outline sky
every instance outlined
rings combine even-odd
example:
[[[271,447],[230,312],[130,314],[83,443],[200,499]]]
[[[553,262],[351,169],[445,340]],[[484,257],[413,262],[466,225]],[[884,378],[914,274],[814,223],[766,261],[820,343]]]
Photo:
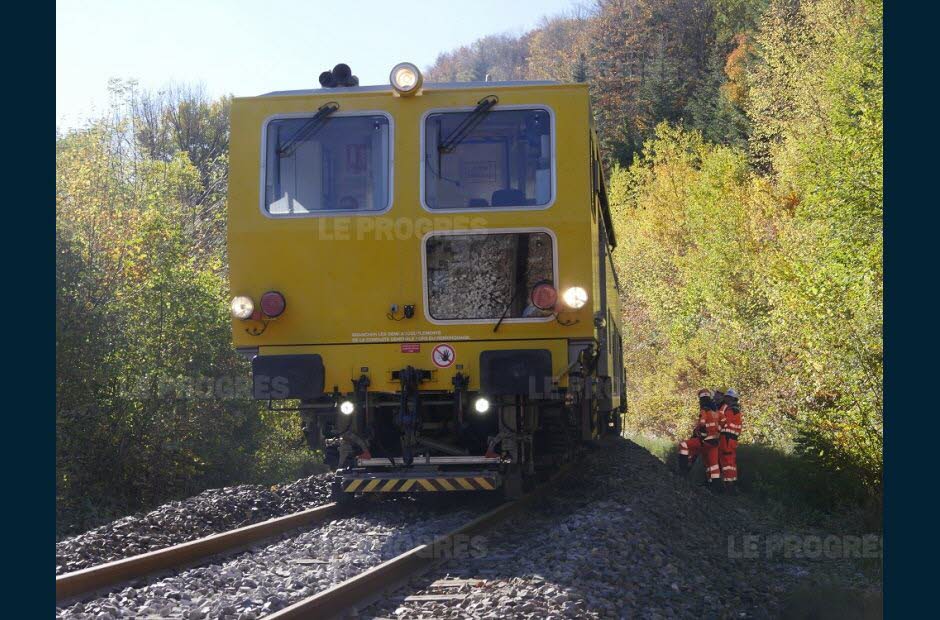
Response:
[[[330,1],[274,0],[122,0],[59,0],[56,5],[56,123],[62,129],[73,127],[107,107],[107,83],[110,78],[136,79],[142,89],[156,89],[171,83],[201,84],[210,96],[224,95],[247,96],[278,90],[318,87],[318,73],[346,61],[363,84],[386,84],[391,67],[401,61],[411,61],[423,69],[431,65],[439,54],[489,34],[504,33],[520,34],[536,26],[542,17],[572,10],[576,0],[334,0]]]

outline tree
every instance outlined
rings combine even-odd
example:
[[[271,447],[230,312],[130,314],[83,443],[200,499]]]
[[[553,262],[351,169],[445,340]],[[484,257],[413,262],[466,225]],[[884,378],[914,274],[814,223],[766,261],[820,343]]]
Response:
[[[629,163],[646,138],[652,135],[655,125],[663,120],[677,121],[706,73],[708,59],[714,43],[712,24],[714,17],[712,6],[704,0],[599,0],[596,17],[591,21],[589,63],[594,69],[592,88],[596,118],[602,143],[610,158],[624,164]]]
[[[701,132],[706,139],[712,142],[743,147],[747,145],[747,140],[751,130],[744,108],[747,102],[747,89],[745,64],[748,53],[747,38],[741,34],[738,44],[727,57],[723,56],[719,48],[715,48],[709,60],[707,71],[683,112],[683,119],[688,126]]]
[[[740,151],[707,143],[698,132],[687,132],[662,124],[631,169],[614,168],[610,193],[616,224],[631,231],[614,254],[619,272],[627,275],[623,295],[626,326],[625,361],[631,372],[631,411],[659,411],[648,430],[674,437],[688,432],[688,396],[703,386],[732,386],[747,394],[750,438],[778,444],[786,437],[777,432],[772,417],[781,405],[773,383],[772,351],[764,321],[768,304],[765,291],[752,284],[763,268],[764,254],[773,245],[776,216],[765,184],[751,176],[746,157]]]
[[[199,172],[200,180],[198,188],[185,197],[191,234],[199,239],[198,245],[224,251],[225,240],[224,211],[227,188],[230,96],[213,101],[209,99],[202,88],[183,85],[172,85],[158,92],[129,93],[130,116],[137,147],[143,157],[158,161],[168,162],[183,152]]]
[[[539,26],[530,35],[527,56],[526,79],[539,80],[586,81],[587,73],[587,16],[583,11],[569,16],[560,16],[543,19]]]
[[[428,81],[446,82],[461,81],[484,81],[487,75],[494,81],[520,80],[524,78],[528,40],[526,36],[518,37],[506,34],[485,36],[468,46],[463,46],[452,52],[439,55],[435,63],[426,70]]]
[[[282,475],[292,453],[290,446],[276,444],[281,458],[260,464],[255,454],[276,452],[266,442],[279,441],[280,423],[260,418],[258,404],[249,398],[247,364],[232,349],[224,246],[196,233],[207,229],[194,218],[194,197],[206,197],[205,175],[225,154],[227,139],[220,141],[222,152],[204,159],[207,169],[196,168],[181,144],[197,150],[212,140],[197,137],[196,127],[222,127],[226,123],[212,118],[177,124],[172,115],[149,136],[185,135],[187,142],[140,139],[143,120],[129,115],[138,105],[134,83],[114,83],[112,113],[86,126],[56,138],[56,363],[57,369],[56,426],[57,520],[60,531],[81,528],[211,486],[245,481],[246,476]],[[224,114],[225,102],[207,103],[202,112]],[[216,217],[224,223],[223,202]]]
[[[783,3],[773,5],[756,41],[763,59],[751,81],[751,117],[756,129],[752,143],[757,162],[773,174],[779,192],[793,213],[792,226],[785,232],[771,282],[775,309],[769,322],[777,336],[791,342],[790,353],[797,359],[796,376],[805,413],[800,419],[803,450],[821,456],[831,467],[860,468],[874,485],[880,473],[883,424],[883,223],[883,73],[882,4],[871,0],[819,0],[801,4],[797,10]]]
[[[572,72],[571,78],[573,82],[580,83],[586,82],[588,78],[586,56],[584,53],[580,53],[573,69]]]

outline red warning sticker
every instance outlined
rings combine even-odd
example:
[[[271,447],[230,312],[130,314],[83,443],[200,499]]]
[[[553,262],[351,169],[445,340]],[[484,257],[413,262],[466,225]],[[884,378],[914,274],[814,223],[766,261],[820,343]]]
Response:
[[[456,356],[454,348],[448,344],[437,344],[432,351],[432,360],[435,365],[441,368],[447,368],[453,364]]]
[[[420,352],[420,343],[401,343],[401,353],[416,353]]]

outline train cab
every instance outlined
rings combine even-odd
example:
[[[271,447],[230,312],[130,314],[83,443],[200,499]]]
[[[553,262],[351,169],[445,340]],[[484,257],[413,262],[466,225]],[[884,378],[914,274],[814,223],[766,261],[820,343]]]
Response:
[[[570,459],[581,443],[618,430],[625,399],[618,279],[609,254],[616,245],[586,84],[545,82],[426,83],[416,66],[403,62],[392,69],[388,85],[361,86],[344,64],[322,74],[320,88],[234,99],[231,114],[228,239],[233,337],[236,348],[251,359],[253,396],[298,417],[307,441],[336,468],[336,492],[342,499],[365,493],[494,490],[517,496],[526,482]]]

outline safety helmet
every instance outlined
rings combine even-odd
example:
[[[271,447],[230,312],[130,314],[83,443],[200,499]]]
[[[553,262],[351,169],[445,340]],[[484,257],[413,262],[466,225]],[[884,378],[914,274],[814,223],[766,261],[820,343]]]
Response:
[[[726,396],[730,398],[737,399],[739,398],[739,395],[735,389],[731,388],[726,391]]]

